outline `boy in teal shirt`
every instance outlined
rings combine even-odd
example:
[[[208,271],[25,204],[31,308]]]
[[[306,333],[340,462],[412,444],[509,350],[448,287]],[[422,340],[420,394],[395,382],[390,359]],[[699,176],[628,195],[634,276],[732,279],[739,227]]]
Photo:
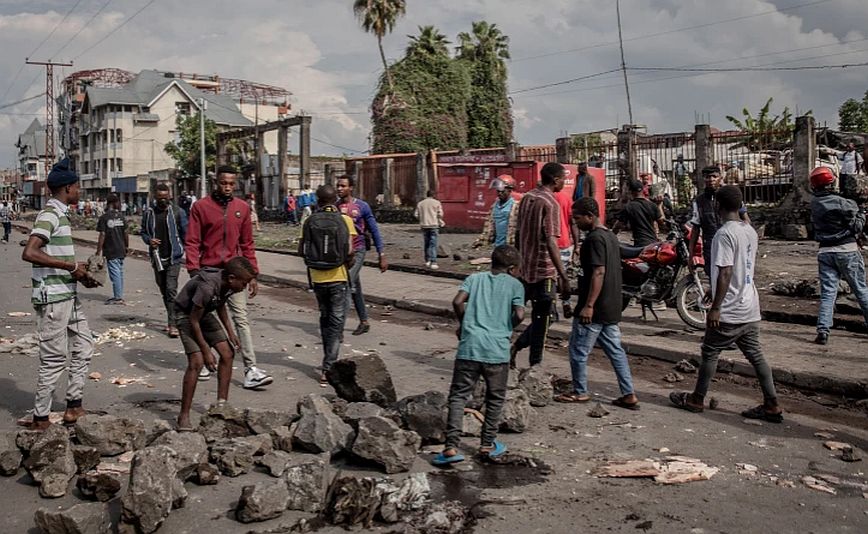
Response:
[[[436,465],[445,465],[465,460],[457,450],[463,425],[464,408],[480,376],[486,382],[485,415],[481,436],[480,454],[495,457],[507,451],[505,445],[495,440],[506,395],[510,356],[510,339],[514,328],[524,319],[524,287],[518,279],[521,260],[518,250],[511,245],[502,245],[495,248],[492,254],[491,272],[473,274],[466,278],[453,301],[453,307],[460,324],[457,332],[459,341],[448,400],[447,440],[444,450],[431,461]]]

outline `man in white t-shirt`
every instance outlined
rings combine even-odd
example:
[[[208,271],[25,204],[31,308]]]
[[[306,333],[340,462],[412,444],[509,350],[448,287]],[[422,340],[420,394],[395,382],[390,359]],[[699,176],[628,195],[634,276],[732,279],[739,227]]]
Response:
[[[742,412],[743,417],[777,423],[783,420],[782,411],[777,402],[776,393],[771,369],[763,356],[759,338],[759,326],[761,318],[758,293],[754,281],[754,275],[758,237],[753,228],[741,219],[739,211],[743,201],[741,190],[736,186],[723,186],[716,192],[715,197],[722,226],[715,234],[711,247],[711,284],[713,300],[707,318],[707,326],[701,349],[702,359],[696,384],[693,392],[671,392],[670,401],[678,407],[693,412],[703,412],[704,400],[711,380],[715,374],[720,353],[733,345],[737,346],[752,365],[763,393],[763,404]]]

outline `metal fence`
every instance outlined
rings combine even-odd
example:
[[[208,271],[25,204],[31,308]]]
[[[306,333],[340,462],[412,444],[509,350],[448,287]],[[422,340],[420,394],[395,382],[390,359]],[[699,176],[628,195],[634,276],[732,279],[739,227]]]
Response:
[[[778,130],[754,133],[746,132],[721,132],[712,134],[713,161],[722,168],[725,184],[737,185],[742,189],[746,204],[759,205],[776,205],[791,191],[793,182],[793,130]]]
[[[667,194],[675,205],[687,206],[695,195],[695,189],[691,177],[695,176],[696,166],[695,139],[693,133],[672,133],[665,134],[640,136],[636,137],[633,150],[636,161],[635,171],[637,176],[653,183],[658,194]]]

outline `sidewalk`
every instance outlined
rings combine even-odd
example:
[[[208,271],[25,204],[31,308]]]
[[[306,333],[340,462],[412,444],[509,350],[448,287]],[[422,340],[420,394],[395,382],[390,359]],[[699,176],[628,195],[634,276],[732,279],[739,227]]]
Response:
[[[813,327],[783,322],[762,321],[762,339],[766,357],[773,369],[775,378],[779,384],[859,399],[868,397],[868,354],[865,335],[839,330],[834,330],[829,345],[822,347],[812,344],[815,333]],[[381,273],[376,268],[365,266],[362,271],[362,283],[367,302],[444,317],[452,316],[451,303],[461,282],[450,278],[396,271]],[[625,348],[630,354],[674,362],[684,359],[698,359],[702,333],[689,330],[678,318],[674,310],[658,312],[661,321],[642,322],[639,308],[631,307],[626,312],[621,326]],[[261,274],[259,280],[267,284],[308,288],[308,281],[305,267],[301,258],[294,255],[257,251]],[[754,377],[752,368],[737,350],[725,352],[721,357],[719,370]],[[570,322],[562,321],[553,325],[551,337],[566,342],[569,336]],[[97,239],[96,231],[76,231],[75,238],[79,242],[93,246]],[[130,243],[135,255],[146,259],[146,248],[138,236],[131,236]],[[687,376],[686,383],[692,383],[691,378]]]

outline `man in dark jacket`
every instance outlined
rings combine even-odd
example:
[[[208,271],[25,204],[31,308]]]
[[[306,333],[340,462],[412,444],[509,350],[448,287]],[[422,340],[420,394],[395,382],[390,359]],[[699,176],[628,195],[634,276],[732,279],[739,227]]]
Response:
[[[720,188],[721,178],[721,169],[717,166],[707,166],[701,170],[704,181],[704,189],[702,193],[696,196],[692,204],[692,216],[688,223],[693,229],[690,236],[689,247],[690,257],[693,258],[700,235],[703,241],[703,248],[704,268],[706,273],[710,278],[711,260],[711,244],[717,231],[722,225],[718,212],[718,205],[714,198],[715,191]],[[746,208],[743,204],[738,213],[742,221],[751,224]]]
[[[867,323],[868,321],[868,286],[866,280],[864,261],[857,240],[862,234],[865,223],[865,216],[859,209],[855,201],[840,196],[833,189],[835,177],[831,170],[825,167],[818,167],[811,172],[810,181],[813,193],[811,208],[815,239],[819,242],[818,260],[820,287],[820,305],[818,315],[816,344],[827,345],[833,321],[833,314],[838,288],[839,279],[843,277],[847,281],[858,301]]]
[[[191,210],[185,244],[186,268],[192,278],[203,267],[223,268],[232,257],[243,256],[248,259],[258,274],[258,264],[256,258],[249,204],[234,195],[238,171],[230,166],[220,166],[216,174],[216,186],[211,195],[193,203]],[[248,283],[248,290],[235,293],[228,299],[227,305],[239,338],[245,367],[243,387],[247,389],[257,389],[273,382],[273,378],[257,366],[248,317],[247,299],[255,297],[258,291],[258,285],[255,278]],[[204,367],[199,380],[207,380],[211,376]]]
[[[178,331],[175,320],[175,310],[174,301],[177,294],[178,278],[184,254],[184,244],[187,228],[187,216],[185,211],[172,203],[170,190],[167,184],[161,183],[156,186],[154,206],[145,209],[142,220],[141,231],[142,240],[149,248],[149,253],[156,280],[162,296],[167,313],[167,334],[173,338],[178,337]]]

